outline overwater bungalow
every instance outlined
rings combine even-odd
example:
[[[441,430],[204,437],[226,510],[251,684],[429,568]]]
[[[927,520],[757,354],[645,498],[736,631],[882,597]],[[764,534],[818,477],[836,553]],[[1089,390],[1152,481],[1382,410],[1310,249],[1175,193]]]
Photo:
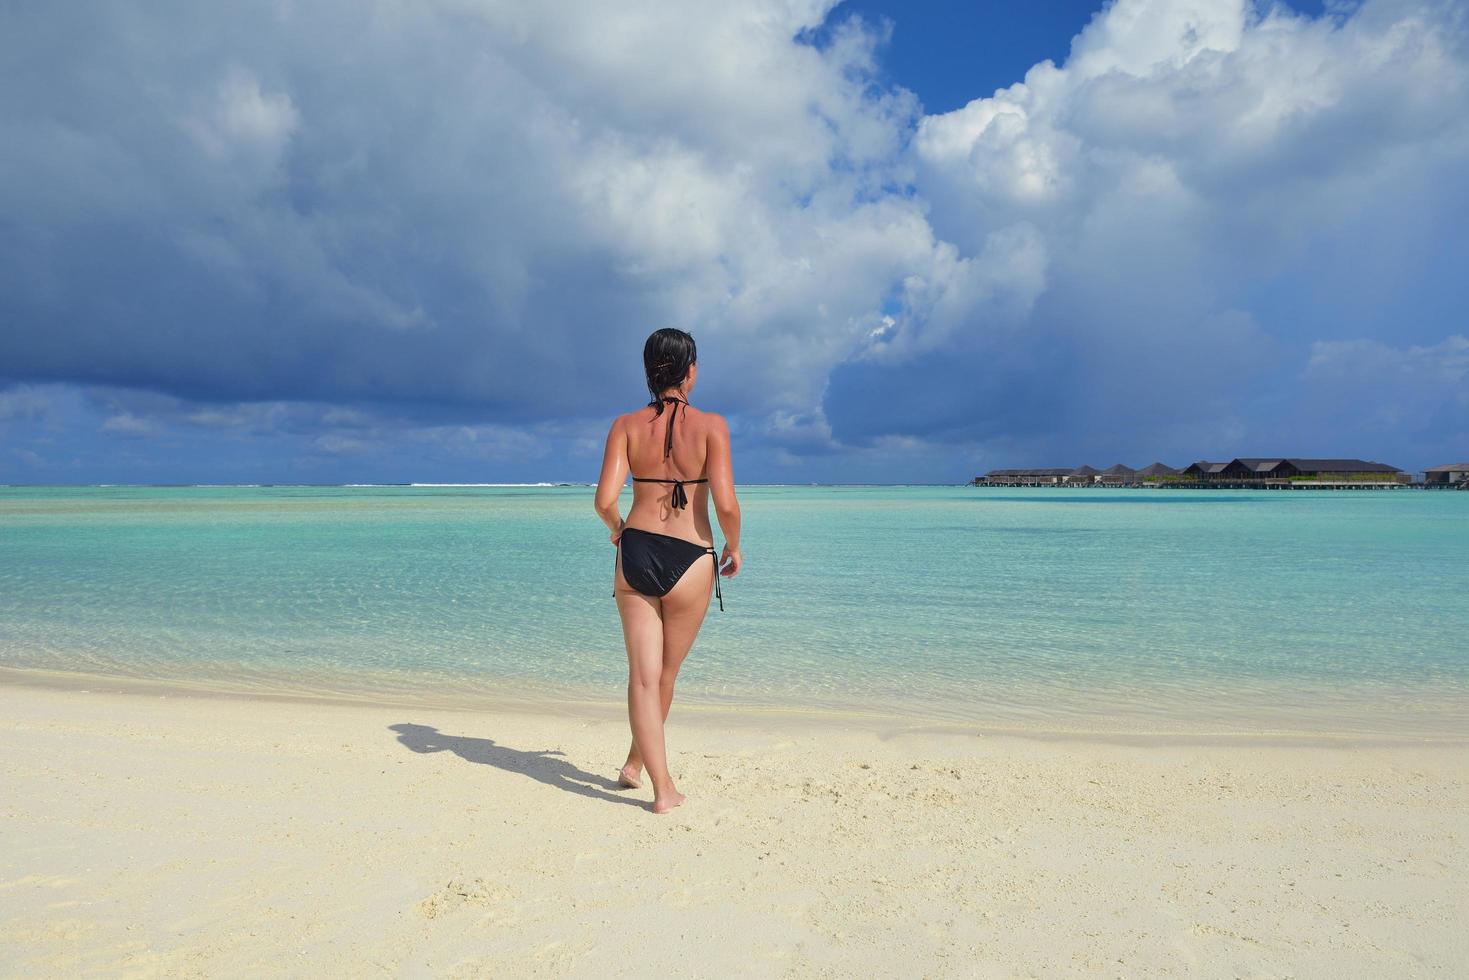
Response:
[[[1236,458],[1225,463],[1198,462],[1186,469],[1183,475],[1203,483],[1217,483],[1234,485],[1255,484],[1265,485],[1288,484],[1292,481],[1309,481],[1339,484],[1381,483],[1403,482],[1404,473],[1396,467],[1387,464],[1357,459],[1271,458]]]
[[[1160,462],[1156,462],[1137,471],[1137,475],[1140,480],[1159,480],[1164,477],[1179,476],[1181,471]]]
[[[1181,475],[1197,481],[1203,481],[1216,478],[1230,462],[1213,462],[1200,460],[1185,468]]]
[[[992,470],[982,476],[976,477],[974,481],[975,485],[1004,485],[1008,486],[1041,485],[1051,485],[1060,484],[1071,469],[1066,467],[999,469]]]
[[[1425,483],[1429,485],[1443,485],[1456,484],[1461,486],[1469,484],[1469,462],[1464,463],[1448,464],[1433,467],[1425,470]]]
[[[1018,486],[1050,485],[1109,486],[1161,485],[1166,477],[1168,486],[1242,488],[1333,487],[1347,489],[1363,487],[1404,485],[1411,482],[1406,473],[1388,464],[1358,459],[1325,459],[1290,457],[1240,457],[1225,461],[1199,460],[1180,471],[1158,461],[1138,471],[1120,462],[1103,471],[1088,465],[1070,468],[997,469],[973,480],[975,484]],[[1429,484],[1456,484],[1469,489],[1469,463],[1434,467],[1426,472]]]

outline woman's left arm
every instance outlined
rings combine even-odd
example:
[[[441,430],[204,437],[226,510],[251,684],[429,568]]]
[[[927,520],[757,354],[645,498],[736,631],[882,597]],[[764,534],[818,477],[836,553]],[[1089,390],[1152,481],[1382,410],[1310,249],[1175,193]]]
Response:
[[[602,467],[595,497],[595,510],[610,530],[612,543],[616,544],[621,534],[623,522],[619,511],[619,499],[624,487],[628,471],[626,433],[620,416],[613,422],[608,434]]]

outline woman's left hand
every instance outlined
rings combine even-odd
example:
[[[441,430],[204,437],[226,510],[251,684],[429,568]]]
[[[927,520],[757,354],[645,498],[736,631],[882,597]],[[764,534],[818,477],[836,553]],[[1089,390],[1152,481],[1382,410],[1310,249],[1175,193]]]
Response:
[[[618,527],[610,533],[610,539],[612,544],[617,545],[625,525],[625,520],[619,522]]]

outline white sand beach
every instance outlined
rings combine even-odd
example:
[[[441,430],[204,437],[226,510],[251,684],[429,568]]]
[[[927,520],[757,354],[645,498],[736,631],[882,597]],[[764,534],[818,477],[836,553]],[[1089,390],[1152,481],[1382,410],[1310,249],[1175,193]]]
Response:
[[[1463,976],[1469,953],[1469,751],[1453,740],[1033,737],[862,725],[831,716],[674,706],[668,734],[673,772],[689,802],[665,817],[650,813],[651,789],[619,791],[613,781],[629,739],[619,705],[469,710],[214,696],[120,682],[59,687],[17,682],[14,671],[0,688],[0,974],[21,977],[132,976],[881,976]]]

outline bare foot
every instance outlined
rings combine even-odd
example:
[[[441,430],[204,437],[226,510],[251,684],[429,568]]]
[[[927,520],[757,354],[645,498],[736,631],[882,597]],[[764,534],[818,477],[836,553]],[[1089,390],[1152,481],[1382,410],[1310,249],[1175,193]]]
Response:
[[[636,789],[641,787],[641,782],[639,778],[641,770],[641,765],[635,769],[629,766],[625,766],[619,772],[618,784],[620,787]]]
[[[675,807],[681,804],[686,799],[685,795],[675,791],[665,797],[657,798],[653,805],[653,812],[656,814],[666,813]]]

